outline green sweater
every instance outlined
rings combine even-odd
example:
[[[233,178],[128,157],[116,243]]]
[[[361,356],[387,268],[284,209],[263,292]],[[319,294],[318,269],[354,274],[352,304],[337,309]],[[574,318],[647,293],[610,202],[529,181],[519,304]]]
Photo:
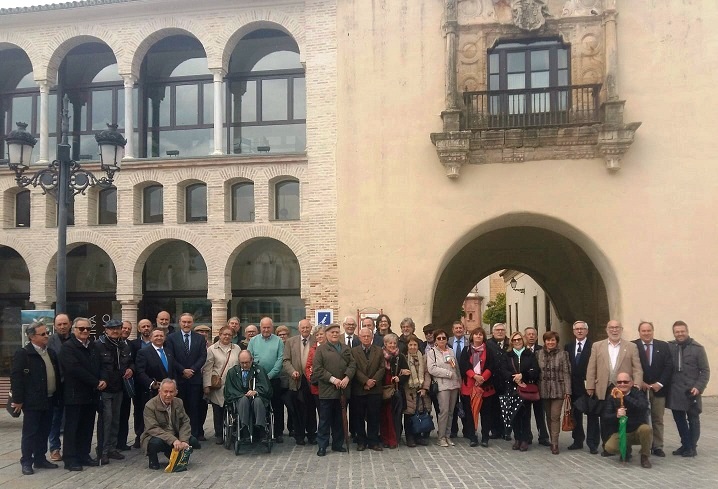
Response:
[[[266,339],[261,335],[257,335],[251,339],[248,346],[248,351],[253,355],[253,361],[261,366],[267,373],[269,379],[279,378],[282,367],[284,348],[284,342],[277,336],[273,334]]]

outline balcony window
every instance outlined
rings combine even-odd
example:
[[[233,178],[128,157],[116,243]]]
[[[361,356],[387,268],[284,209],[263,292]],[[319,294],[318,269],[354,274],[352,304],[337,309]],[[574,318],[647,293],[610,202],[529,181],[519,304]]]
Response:
[[[231,187],[231,202],[232,208],[231,217],[231,221],[248,222],[254,221],[255,212],[254,193],[254,184],[250,182],[242,182],[236,184]]]
[[[15,227],[30,227],[30,210],[31,192],[28,190],[19,191],[15,196]]]
[[[163,223],[163,187],[160,185],[152,185],[143,189],[143,223]]]
[[[117,189],[115,187],[100,190],[98,197],[98,224],[103,225],[110,225],[117,224]]]
[[[185,194],[186,222],[207,222],[207,186],[203,183],[186,186]]]
[[[300,218],[299,199],[299,182],[292,180],[287,180],[276,183],[275,187],[275,220],[297,220]]]

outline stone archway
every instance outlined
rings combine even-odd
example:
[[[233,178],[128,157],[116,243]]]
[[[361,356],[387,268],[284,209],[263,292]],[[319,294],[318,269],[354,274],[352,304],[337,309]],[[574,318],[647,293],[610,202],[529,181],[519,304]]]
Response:
[[[529,274],[548,294],[562,323],[571,325],[577,319],[586,320],[592,327],[592,333],[601,330],[600,326],[606,323],[611,315],[620,310],[615,276],[607,265],[607,261],[590,257],[588,253],[603,256],[596,246],[580,246],[577,242],[580,235],[587,242],[588,238],[561,222],[565,229],[558,231],[561,226],[546,226],[528,225],[531,219],[520,219],[502,227],[500,219],[486,227],[494,228],[476,234],[463,242],[448,260],[436,283],[432,307],[432,322],[443,327],[450,325],[468,292],[478,281],[500,269],[512,269]]]

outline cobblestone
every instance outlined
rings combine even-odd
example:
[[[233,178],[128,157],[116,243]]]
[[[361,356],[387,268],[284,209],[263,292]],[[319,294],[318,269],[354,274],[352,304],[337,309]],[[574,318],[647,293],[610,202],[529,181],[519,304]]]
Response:
[[[169,474],[147,469],[147,460],[138,449],[125,453],[129,458],[103,467],[86,469],[82,472],[68,472],[61,468],[54,470],[38,470],[34,476],[22,476],[19,461],[21,419],[13,419],[6,415],[0,417],[0,488],[75,488],[79,487],[123,489],[155,488],[169,482],[178,487],[205,489],[247,487],[262,488],[391,489],[506,488],[557,489],[606,488],[714,488],[718,486],[718,478],[713,470],[718,449],[718,398],[706,398],[704,402],[699,457],[688,459],[670,456],[670,451],[678,447],[678,438],[670,413],[666,412],[666,459],[653,458],[652,470],[641,469],[636,456],[631,464],[622,465],[614,458],[603,458],[586,451],[570,452],[565,449],[571,443],[570,434],[561,433],[561,455],[552,456],[548,448],[535,445],[526,453],[512,452],[510,441],[492,440],[489,448],[469,448],[467,440],[458,437],[455,448],[441,448],[435,445],[435,437],[428,447],[409,448],[402,446],[397,450],[350,452],[346,454],[329,453],[323,458],[316,457],[314,446],[297,446],[285,435],[285,444],[275,445],[271,455],[259,450],[235,457],[233,452],[214,444],[212,438],[193,454],[188,472]],[[212,435],[211,410],[205,428]]]

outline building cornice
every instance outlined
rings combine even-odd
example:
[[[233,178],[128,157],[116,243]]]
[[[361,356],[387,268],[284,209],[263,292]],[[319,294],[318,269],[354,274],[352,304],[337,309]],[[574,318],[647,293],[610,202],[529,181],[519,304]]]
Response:
[[[26,7],[4,8],[0,8],[0,15],[24,14],[26,13],[63,10],[78,8],[116,4],[135,2],[140,0],[86,0],[82,1],[65,2],[55,4],[35,5]]]

